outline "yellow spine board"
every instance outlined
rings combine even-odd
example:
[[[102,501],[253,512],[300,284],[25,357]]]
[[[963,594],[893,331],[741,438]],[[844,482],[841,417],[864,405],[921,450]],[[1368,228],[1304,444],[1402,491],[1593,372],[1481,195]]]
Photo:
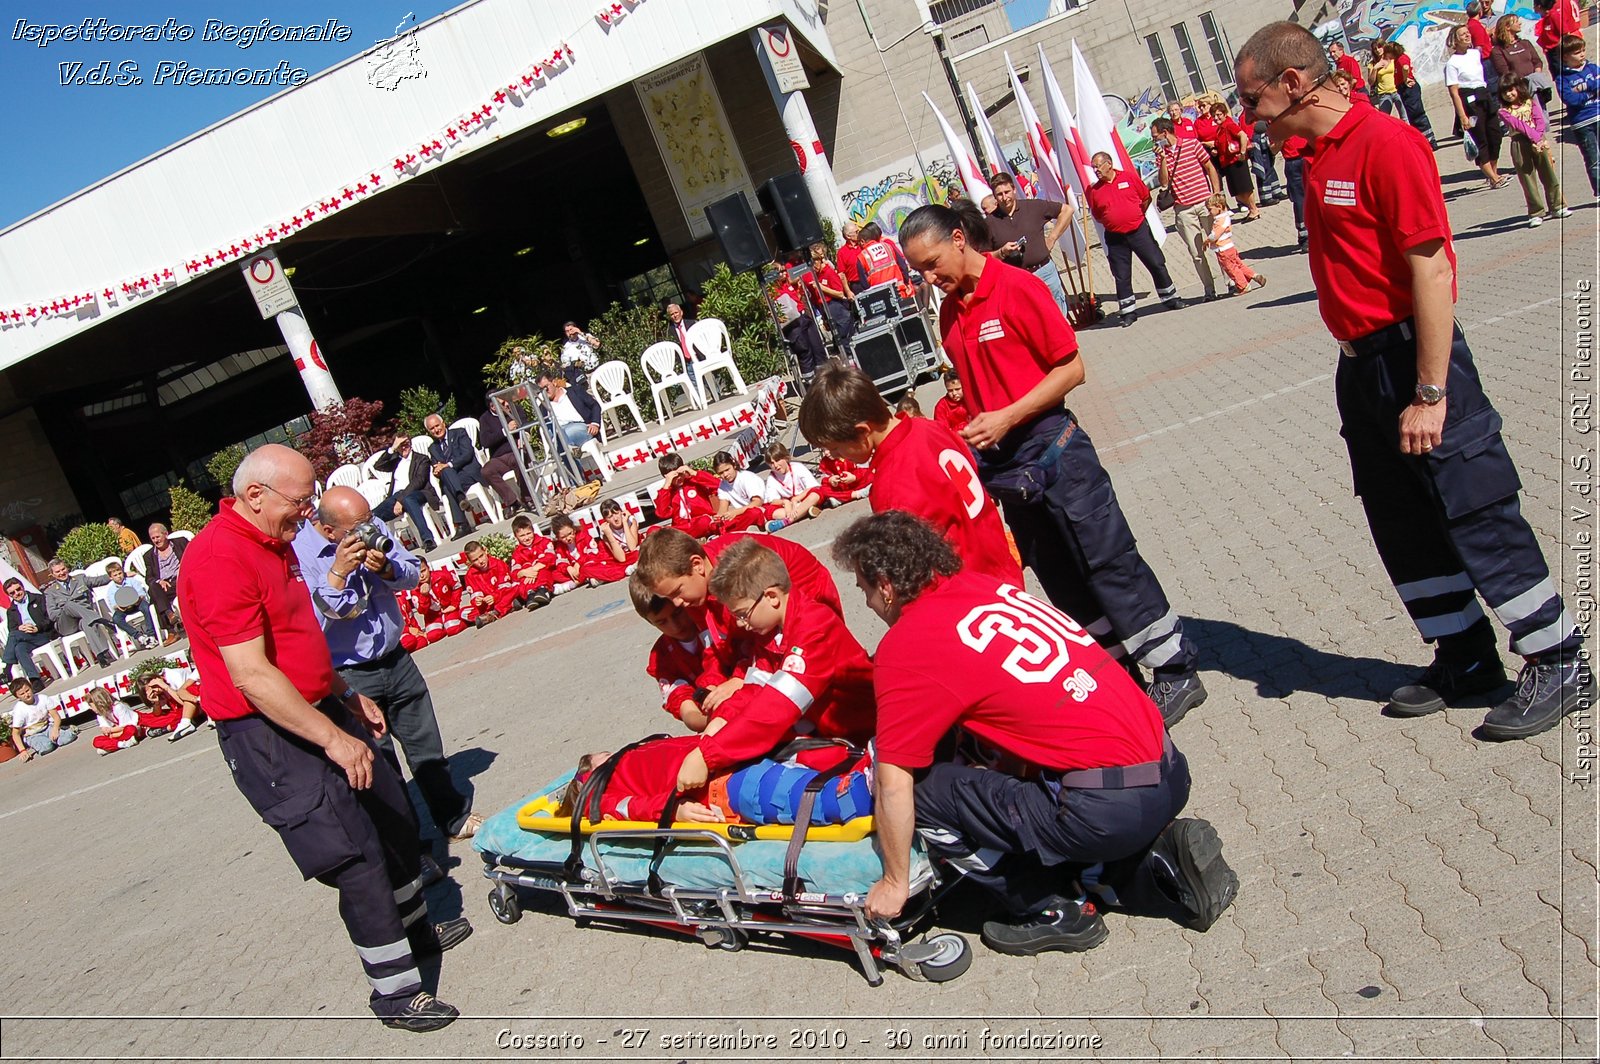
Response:
[[[536,798],[520,808],[517,815],[518,824],[524,830],[547,834],[569,835],[571,831],[571,817],[555,816],[560,796],[552,794]],[[673,822],[671,829],[710,831],[736,842],[750,839],[788,841],[793,836],[793,826],[785,824],[762,825],[688,822]],[[873,831],[874,819],[871,815],[853,819],[843,824],[813,825],[807,830],[807,840],[821,842],[855,842],[869,836]],[[585,835],[618,831],[656,830],[656,822],[606,821],[596,824],[584,819],[581,824],[581,832]]]

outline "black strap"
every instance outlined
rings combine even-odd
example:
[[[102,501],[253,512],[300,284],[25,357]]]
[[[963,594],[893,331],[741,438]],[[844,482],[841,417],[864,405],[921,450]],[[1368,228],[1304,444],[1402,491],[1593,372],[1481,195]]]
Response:
[[[627,745],[614,753],[601,765],[594,768],[581,786],[574,804],[570,820],[569,834],[571,851],[563,866],[568,877],[575,881],[579,879],[582,866],[581,856],[583,844],[582,822],[586,819],[592,824],[598,824],[602,817],[601,805],[605,789],[622,757],[646,743],[667,737],[667,733],[657,733]]]
[[[652,895],[659,895],[662,891],[664,884],[660,877],[659,872],[670,838],[663,835],[656,838],[654,843],[647,881],[647,888]],[[657,823],[658,831],[671,828],[681,797],[675,790],[667,799]]]
[[[832,767],[819,771],[805,787],[796,814],[793,830],[785,858],[784,873],[784,893],[786,900],[794,901],[803,884],[798,872],[798,864],[801,852],[805,844],[816,798],[823,788],[848,772],[860,759],[863,751],[844,741],[823,740],[823,745],[838,745],[845,755]]]

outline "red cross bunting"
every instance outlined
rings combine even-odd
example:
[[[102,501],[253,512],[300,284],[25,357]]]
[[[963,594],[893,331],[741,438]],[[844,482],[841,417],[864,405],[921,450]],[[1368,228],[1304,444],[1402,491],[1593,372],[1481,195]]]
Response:
[[[62,704],[68,707],[74,712],[83,705],[83,700],[78,694],[73,693],[62,700]]]
[[[694,432],[695,436],[702,440],[711,438],[715,435],[709,423],[703,422],[695,427]]]
[[[736,420],[742,423],[748,424],[752,421],[754,416],[751,410],[747,408],[742,408],[736,415]]]
[[[664,455],[668,453],[673,449],[670,440],[665,437],[662,437],[652,443],[651,448],[652,452],[658,456]]]
[[[729,432],[735,427],[735,423],[725,415],[721,415],[716,422],[716,427],[720,432],[725,433]]]
[[[693,444],[695,438],[686,431],[680,429],[677,434],[672,437],[674,443],[680,448],[687,448]]]
[[[642,464],[649,458],[650,452],[641,446],[636,448],[631,454],[632,459],[636,462]]]
[[[612,460],[612,465],[615,470],[622,470],[628,468],[632,463],[630,456],[624,453],[615,456]]]

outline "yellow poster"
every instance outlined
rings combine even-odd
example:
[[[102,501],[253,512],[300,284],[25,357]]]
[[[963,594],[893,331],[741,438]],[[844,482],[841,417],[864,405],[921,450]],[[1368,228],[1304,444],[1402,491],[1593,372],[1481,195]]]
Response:
[[[746,169],[723,110],[711,73],[701,53],[635,80],[636,91],[690,229],[697,238],[710,235],[711,229],[704,213],[705,206],[736,192],[744,193],[754,206],[754,196]]]

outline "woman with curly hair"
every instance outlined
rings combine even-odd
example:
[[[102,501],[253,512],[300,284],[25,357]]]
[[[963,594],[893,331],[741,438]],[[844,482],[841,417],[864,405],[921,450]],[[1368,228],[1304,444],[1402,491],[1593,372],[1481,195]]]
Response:
[[[992,950],[1015,955],[1092,949],[1108,936],[1098,906],[1115,905],[1131,914],[1167,917],[1203,932],[1234,899],[1238,879],[1223,859],[1216,830],[1203,819],[1174,819],[1189,799],[1188,763],[1165,734],[1157,706],[1077,622],[1011,583],[967,569],[941,533],[905,511],[891,510],[858,521],[837,538],[834,558],[853,572],[869,606],[890,626],[874,658],[874,689],[878,715],[873,799],[884,873],[867,895],[869,917],[897,916],[908,898],[910,845],[915,831],[935,854],[1001,898],[1011,917],[985,923],[981,937]],[[951,733],[963,736],[958,750],[945,743]]]

